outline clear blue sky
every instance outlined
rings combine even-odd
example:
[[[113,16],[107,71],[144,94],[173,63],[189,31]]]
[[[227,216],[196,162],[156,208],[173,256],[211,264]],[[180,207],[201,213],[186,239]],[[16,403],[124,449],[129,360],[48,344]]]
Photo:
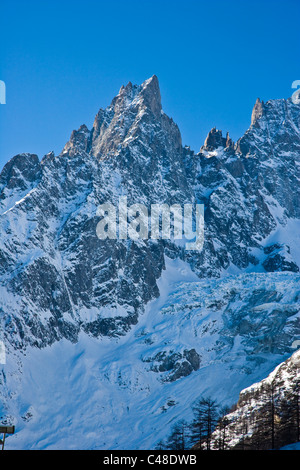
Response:
[[[59,153],[73,130],[84,123],[90,128],[99,107],[106,107],[122,85],[130,81],[139,84],[154,74],[159,77],[164,111],[174,119],[181,129],[183,142],[198,151],[210,129],[215,126],[224,132],[229,131],[234,140],[241,136],[249,125],[252,108],[257,97],[266,101],[273,98],[286,98],[292,95],[291,83],[300,77],[300,26],[300,0],[218,0],[214,1],[184,0],[1,0],[0,7],[1,26],[0,37],[0,80],[4,80],[7,88],[6,105],[0,105],[0,168],[15,154],[23,152],[37,153],[40,157],[52,150]]]

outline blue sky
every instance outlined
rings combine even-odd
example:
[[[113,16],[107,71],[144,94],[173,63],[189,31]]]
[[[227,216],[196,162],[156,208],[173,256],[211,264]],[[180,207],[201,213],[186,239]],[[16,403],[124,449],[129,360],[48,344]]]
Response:
[[[130,82],[139,84],[154,74],[158,76],[161,90],[163,109],[180,127],[184,143],[198,151],[210,129],[215,126],[225,134],[228,130],[235,141],[249,126],[252,108],[257,97],[266,101],[273,98],[286,98],[292,95],[291,83],[300,78],[300,31],[299,26],[300,0],[238,0],[218,0],[214,1],[186,0],[1,0],[0,63],[0,79],[5,81],[7,90],[6,105],[0,105],[0,168],[16,153],[26,152],[37,153],[40,157],[52,150],[59,153],[73,130],[84,123],[90,128],[99,108],[107,106],[123,84]]]

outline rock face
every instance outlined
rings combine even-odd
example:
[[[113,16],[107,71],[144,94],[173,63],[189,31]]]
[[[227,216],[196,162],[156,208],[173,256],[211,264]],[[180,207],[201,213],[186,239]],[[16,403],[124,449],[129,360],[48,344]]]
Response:
[[[119,195],[127,195],[129,204],[140,202],[145,204],[158,202],[171,203],[191,200],[191,191],[186,182],[185,170],[181,157],[182,150],[180,132],[174,122],[161,112],[160,95],[157,78],[153,77],[139,87],[129,84],[122,88],[108,109],[98,111],[92,131],[83,126],[74,132],[60,155],[56,157],[51,153],[46,155],[40,163],[35,155],[17,156],[5,166],[1,176],[1,204],[3,229],[1,243],[1,271],[5,276],[2,285],[12,295],[17,292],[20,301],[16,307],[18,318],[10,311],[10,327],[19,330],[18,340],[32,339],[41,346],[63,336],[76,340],[80,326],[95,335],[107,335],[122,334],[137,321],[138,311],[152,298],[158,295],[156,282],[164,265],[164,247],[158,243],[132,243],[130,239],[123,242],[108,240],[102,243],[96,236],[96,226],[99,220],[96,214],[98,205],[107,201],[118,204]],[[11,276],[7,276],[14,264],[18,267]],[[42,325],[40,320],[43,311],[47,319]]]
[[[184,350],[183,353],[175,352],[171,350],[167,355],[166,351],[161,352],[157,353],[154,357],[145,359],[143,361],[152,363],[150,370],[156,372],[167,372],[171,371],[167,376],[162,379],[164,381],[168,381],[172,382],[182,377],[190,375],[193,370],[198,370],[200,365],[200,357],[194,348],[190,350]]]
[[[253,109],[251,119],[251,125],[259,127],[259,125],[258,121],[262,118],[264,111],[264,102],[257,98],[256,102]]]
[[[220,147],[221,148],[234,148],[234,144],[230,137],[228,131],[225,139],[222,134],[222,131],[215,128],[213,128],[209,133],[205,141],[204,146],[200,149],[203,151],[212,151],[216,150]]]
[[[6,321],[5,332],[20,344],[28,340],[42,346],[64,336],[75,341],[80,328],[95,335],[119,335],[135,324],[146,303],[158,295],[157,281],[164,267],[164,254],[185,259],[199,277],[219,276],[228,269],[277,271],[284,270],[299,271],[299,261],[295,248],[287,243],[279,249],[277,240],[300,217],[299,170],[300,135],[299,130],[299,107],[290,100],[274,100],[264,104],[258,100],[254,106],[251,127],[235,146],[229,137],[213,128],[199,154],[182,147],[180,131],[175,123],[163,113],[158,78],[154,76],[139,86],[130,83],[121,89],[108,108],[98,112],[91,131],[84,125],[72,134],[60,155],[48,154],[40,162],[35,155],[18,155],[6,164],[0,176],[1,237],[0,258],[1,285],[7,296],[16,299],[13,308],[2,307]],[[117,205],[119,195],[127,195],[128,204],[141,203],[149,207],[152,203],[179,204],[198,202],[205,205],[205,244],[201,253],[190,253],[170,241],[161,240],[131,241],[99,240],[96,235],[97,207],[108,200]]]
[[[300,104],[290,99],[255,103],[249,130],[235,143],[216,128],[212,129],[198,154],[182,146],[181,134],[176,123],[163,112],[158,80],[155,75],[140,85],[126,84],[106,109],[100,109],[90,130],[84,125],[74,131],[60,154],[48,153],[40,161],[36,155],[24,154],[15,156],[4,167],[0,176],[0,313],[1,337],[9,351],[25,351],[29,346],[44,348],[63,339],[76,344],[81,334],[100,339],[122,338],[138,325],[147,305],[162,295],[157,283],[166,270],[166,258],[185,263],[198,281],[205,279],[222,280],[224,276],[257,273],[264,275],[286,272],[296,277],[300,264],[299,246],[300,208],[299,162],[300,148]],[[180,240],[168,239],[99,239],[95,230],[100,219],[97,210],[99,205],[108,202],[118,206],[120,196],[127,196],[128,206],[138,203],[150,208],[151,204],[203,204],[205,224],[204,245],[202,251],[188,251]],[[202,363],[201,345],[183,344],[180,349],[158,347],[150,354],[143,353],[143,361],[158,380],[169,384],[198,373]],[[258,324],[242,310],[235,322],[227,309],[222,326],[221,343],[233,335],[257,335]],[[280,296],[269,297],[269,288],[262,284],[259,303],[276,303],[269,316],[263,317],[263,324],[271,328],[268,318],[285,325],[289,317],[299,315],[292,299],[292,312],[282,313]],[[270,349],[264,341],[265,352],[284,354],[290,353],[289,341],[296,336],[299,323],[292,321],[292,332],[286,332],[285,340],[277,352],[274,341],[280,338],[280,327],[276,328]],[[216,310],[227,304],[228,298],[219,298]],[[255,302],[253,298],[247,307],[251,313]],[[228,294],[234,305],[234,294]]]

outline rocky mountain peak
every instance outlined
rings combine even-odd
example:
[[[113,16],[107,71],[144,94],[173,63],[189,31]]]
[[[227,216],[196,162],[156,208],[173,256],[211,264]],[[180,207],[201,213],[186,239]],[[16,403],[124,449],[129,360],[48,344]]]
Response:
[[[222,130],[218,130],[214,126],[208,134],[207,138],[205,140],[204,147],[203,145],[202,150],[211,151],[215,150],[220,147],[228,148],[227,147],[233,148],[233,142],[229,135],[228,131],[225,138],[224,136],[223,138]]]
[[[161,101],[161,97],[159,83],[157,76],[153,75],[150,79],[146,80],[142,85],[141,95],[142,95],[144,99],[144,103],[152,112],[157,118],[160,114],[162,109]]]
[[[234,146],[234,143],[232,139],[230,137],[229,132],[227,132],[226,137],[226,148],[232,148],[233,150]]]
[[[155,117],[159,117],[162,108],[161,101],[161,97],[158,79],[156,75],[153,75],[152,77],[144,81],[140,86],[134,85],[129,81],[126,86],[123,85],[120,90],[118,95],[114,98],[111,105],[114,109],[115,113],[116,112],[124,111],[124,108],[129,107],[135,107],[140,110],[142,108],[152,112]]]
[[[264,112],[264,102],[259,99],[261,98],[257,98],[256,102],[253,109],[251,119],[251,124],[252,126],[256,126],[257,122],[262,116]]]
[[[90,135],[90,131],[89,130],[85,124],[84,124],[80,126],[78,130],[74,130],[72,131],[70,139],[65,146],[62,153],[67,153],[71,154],[81,152],[79,151],[84,151],[84,152],[88,150],[88,143]]]
[[[38,179],[40,171],[40,163],[37,154],[23,153],[15,156],[5,165],[0,175],[0,192],[1,192],[8,188],[12,189],[21,188],[25,189],[28,187],[28,183],[36,181]],[[4,193],[2,193],[0,198],[4,198]]]
[[[146,80],[140,85],[134,85],[129,81],[126,86],[122,86],[117,96],[112,101],[110,108],[114,110],[114,113],[124,112],[128,108],[135,108],[138,110],[145,108],[153,113],[157,117],[158,117],[162,108],[161,103],[161,97],[158,79],[156,75],[153,75],[152,77]]]
[[[130,81],[126,86],[122,86],[118,94],[112,101],[110,106],[104,110],[100,109],[95,119],[92,131],[90,151],[97,156],[110,155],[115,154],[120,151],[120,146],[127,145],[143,133],[144,124],[151,125],[161,125],[162,112],[161,96],[157,77],[154,75],[145,81],[140,85],[133,85]]]
[[[91,132],[84,124],[77,130],[73,131],[69,141],[65,146],[62,153],[71,155],[84,152],[100,157],[106,152],[106,156],[113,154],[119,151],[120,146],[125,140],[129,141],[135,138],[141,129],[142,122],[146,121],[154,125],[161,122],[162,112],[161,95],[157,76],[153,75],[152,77],[146,80],[140,85],[134,85],[129,81],[125,87],[123,84],[118,93],[113,99],[110,105],[105,109],[100,109],[95,117]],[[181,147],[181,137],[179,136],[177,139]],[[171,127],[174,127],[174,122],[170,120]]]

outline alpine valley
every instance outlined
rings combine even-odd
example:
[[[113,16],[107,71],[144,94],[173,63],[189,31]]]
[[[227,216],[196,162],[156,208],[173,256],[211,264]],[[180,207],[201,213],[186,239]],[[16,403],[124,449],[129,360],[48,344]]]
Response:
[[[300,98],[255,101],[249,130],[236,142],[213,127],[198,154],[183,145],[180,132],[175,122],[163,112],[158,80],[155,75],[140,85],[126,84],[106,109],[100,109],[90,130],[84,125],[74,132],[59,155],[50,152],[41,159],[32,153],[14,156],[4,167],[0,176],[0,336],[5,348],[5,358],[0,365],[0,422],[15,425],[16,433],[7,437],[6,449],[152,449],[167,436],[176,420],[192,418],[192,405],[200,396],[210,396],[226,407],[238,401],[241,391],[264,379],[297,352],[300,340]],[[139,203],[149,207],[153,204],[183,205],[187,203],[204,205],[204,245],[201,251],[186,250],[182,239],[99,239],[95,230],[100,219],[96,208],[107,201],[118,206],[119,196],[127,196],[128,205]],[[236,445],[238,438],[236,430],[232,430],[232,442]]]

